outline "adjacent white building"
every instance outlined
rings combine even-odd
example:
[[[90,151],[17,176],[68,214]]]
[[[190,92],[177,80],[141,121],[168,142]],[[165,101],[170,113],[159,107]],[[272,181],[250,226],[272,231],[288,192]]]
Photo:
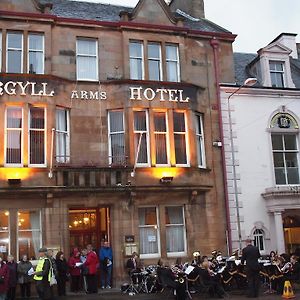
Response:
[[[257,54],[235,53],[236,84],[221,84],[221,100],[224,138],[223,145],[225,151],[232,241],[232,248],[239,248],[246,236],[252,236],[263,254],[267,254],[272,250],[276,250],[280,253],[294,251],[300,247],[300,196],[299,157],[300,139],[299,131],[300,121],[300,71],[299,46],[296,42],[296,34],[283,33],[265,47],[259,50]],[[253,87],[243,86],[244,81],[250,77],[257,77],[257,82]]]

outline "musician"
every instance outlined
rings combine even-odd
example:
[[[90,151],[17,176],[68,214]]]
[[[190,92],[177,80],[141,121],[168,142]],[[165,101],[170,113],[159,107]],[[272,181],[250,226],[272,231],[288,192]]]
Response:
[[[269,258],[271,262],[272,263],[278,259],[278,257],[275,251],[271,251],[269,255]]]
[[[298,261],[297,257],[294,255],[292,255],[290,259],[290,261],[288,271],[286,274],[285,279],[288,280],[295,282],[300,282],[300,264]]]
[[[247,237],[246,242],[247,246],[242,250],[242,256],[241,260],[242,266],[246,261],[246,272],[248,283],[248,297],[255,298],[257,298],[259,294],[260,277],[259,273],[260,269],[260,266],[258,260],[261,256],[259,250],[256,246],[252,245],[252,239],[249,237]]]
[[[201,255],[200,251],[195,251],[193,254],[193,259],[191,265],[194,266],[198,266],[196,265],[200,266],[201,262]]]
[[[137,253],[135,252],[133,252],[131,258],[128,259],[126,264],[126,268],[129,274],[136,270],[137,270],[138,266],[138,257],[139,257]]]

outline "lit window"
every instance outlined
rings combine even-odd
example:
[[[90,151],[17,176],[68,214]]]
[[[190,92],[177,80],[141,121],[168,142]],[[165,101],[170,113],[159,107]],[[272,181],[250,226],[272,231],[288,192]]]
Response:
[[[0,32],[0,74],[2,71],[2,32]]]
[[[155,257],[159,256],[160,250],[159,230],[158,225],[158,216],[156,207],[147,207],[138,209],[139,219],[139,224],[140,246],[140,252],[141,256],[147,257],[151,257],[151,256]]]
[[[195,114],[196,130],[196,141],[197,151],[198,167],[204,167],[206,166],[205,159],[205,150],[204,139],[203,122],[203,118],[202,114]]]
[[[123,165],[126,163],[125,150],[125,135],[124,120],[124,116],[123,111],[110,111],[108,116],[109,130],[109,163],[115,165]]]
[[[10,245],[9,240],[10,242],[9,229],[9,211],[0,210],[0,252],[4,255],[4,259],[6,259],[7,256],[10,251]]]
[[[184,210],[182,206],[171,206],[165,208],[166,228],[166,232],[167,254],[184,254],[186,251],[186,235],[184,215]]]
[[[76,63],[77,69],[77,80],[92,81],[97,81],[98,79],[98,67],[97,42],[96,40],[88,39],[77,39],[77,59]]]
[[[18,253],[20,258],[25,254],[29,255],[29,259],[38,259],[38,251],[42,244],[41,216],[40,210],[26,210],[24,211],[19,211],[18,214]]]
[[[70,144],[69,123],[69,111],[66,109],[57,109],[56,112],[56,161],[60,163],[68,163],[70,160]]]
[[[264,231],[261,229],[255,229],[253,233],[254,240],[254,244],[257,248],[258,246],[259,251],[264,251],[265,249],[265,242]]]
[[[174,112],[173,114],[174,128],[174,143],[175,147],[176,165],[186,165],[188,164],[187,157],[187,136],[185,118],[185,113],[183,112]]]
[[[29,34],[28,37],[28,72],[32,74],[44,74],[44,35],[40,34]]]
[[[130,42],[129,46],[130,66],[130,79],[137,80],[143,80],[144,78],[144,74],[143,55],[143,46],[142,42],[138,42],[136,41],[134,42]]]
[[[166,45],[166,63],[167,77],[167,81],[175,82],[179,82],[180,80],[180,72],[179,55],[178,46],[176,45],[175,45],[170,44]]]
[[[35,166],[45,166],[46,161],[45,160],[45,108],[39,107],[33,107],[30,109],[29,128],[29,164]]]
[[[271,83],[272,87],[280,87],[280,88],[284,87],[284,63],[282,62],[274,61],[270,61],[269,63],[270,69]]]
[[[135,155],[139,155],[138,156],[136,160],[136,164],[139,166],[149,166],[149,160],[150,162],[149,155],[149,139],[148,120],[148,116],[147,111],[134,111],[134,127],[135,149]]]
[[[154,112],[154,129],[156,156],[156,165],[169,165],[168,140],[168,134],[166,118],[166,113],[164,112]]]
[[[5,161],[6,165],[10,165],[21,166],[22,164],[22,132],[23,128],[22,113],[22,108],[18,107],[8,107],[6,111],[6,157]]]
[[[7,73],[22,73],[23,71],[23,37],[22,33],[8,32],[7,35],[7,48],[6,63],[7,61],[6,67]]]
[[[161,48],[160,44],[156,43],[149,43],[148,46],[148,62],[149,76],[149,80],[160,81],[162,80],[162,73],[161,54]]]

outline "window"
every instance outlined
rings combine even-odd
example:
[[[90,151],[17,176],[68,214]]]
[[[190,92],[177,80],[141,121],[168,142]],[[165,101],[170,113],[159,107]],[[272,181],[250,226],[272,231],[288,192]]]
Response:
[[[66,109],[57,109],[56,112],[56,161],[59,163],[68,163],[70,160],[70,144],[69,123],[69,111]]]
[[[10,252],[10,245],[9,240],[10,242],[9,229],[9,211],[0,210],[0,252],[4,254],[4,260]]]
[[[275,133],[271,136],[272,140],[272,144],[274,167],[276,184],[280,185],[293,184],[299,184],[299,177],[298,158],[299,152],[297,139],[295,134],[279,134]]]
[[[88,39],[77,39],[77,59],[76,63],[77,69],[77,80],[93,81],[97,81],[98,79],[98,61],[97,48],[98,48],[96,40]]]
[[[175,45],[170,44],[166,45],[166,63],[167,77],[167,81],[175,82],[179,82],[180,80],[180,68],[179,61],[178,46],[176,45]]]
[[[185,229],[184,210],[182,206],[171,206],[165,208],[166,230],[167,253],[177,254],[181,253],[184,254],[186,250],[186,236]]]
[[[130,42],[129,46],[130,66],[130,79],[137,80],[142,80],[144,79],[144,75],[143,56],[143,46],[142,42],[134,41],[136,42]]]
[[[0,74],[2,71],[2,32],[0,32]]]
[[[175,147],[176,165],[186,165],[188,164],[187,157],[187,135],[186,131],[185,114],[184,112],[173,112],[174,130],[174,143]]]
[[[158,220],[157,207],[147,207],[138,209],[139,217],[139,223],[140,245],[140,254],[148,257],[155,257],[159,256],[160,252],[159,246],[160,244],[159,235]]]
[[[255,229],[253,233],[254,240],[254,244],[257,248],[258,246],[259,251],[265,251],[265,240],[264,231],[261,229]]]
[[[8,107],[6,111],[6,157],[5,161],[6,165],[13,165],[18,166],[22,165],[22,126],[23,128],[22,119],[22,108],[16,107]]]
[[[39,107],[30,107],[29,128],[29,164],[35,166],[45,166],[45,108]]]
[[[149,43],[148,46],[148,62],[149,76],[149,80],[161,81],[162,79],[162,73],[161,54],[161,48],[160,44],[156,43]]]
[[[20,259],[25,253],[30,257],[28,258],[33,258],[38,259],[38,251],[42,244],[41,216],[40,210],[23,210],[18,212],[18,253]]]
[[[284,64],[283,62],[275,61],[270,61],[269,63],[270,69],[271,83],[272,87],[280,87],[280,88],[284,87]]]
[[[206,166],[205,159],[205,152],[204,139],[203,122],[203,118],[202,114],[195,114],[196,130],[196,140],[197,152],[198,166],[203,168]]]
[[[23,37],[22,33],[11,32],[7,32],[7,42],[6,69],[8,73],[22,73],[23,71]]]
[[[140,166],[149,166],[150,159],[149,156],[149,139],[148,120],[148,116],[147,111],[134,111],[134,132],[135,152],[135,156],[139,156],[136,159],[136,164]]]
[[[44,36],[41,34],[29,34],[28,37],[28,72],[32,74],[44,74]]]
[[[125,135],[124,120],[124,116],[123,111],[110,111],[108,116],[109,128],[109,162],[110,164],[123,165],[126,163],[125,158]]]
[[[167,141],[168,132],[167,127],[166,116],[167,116],[165,112],[154,112],[154,134],[155,138],[156,160],[156,165],[169,165],[168,140]]]

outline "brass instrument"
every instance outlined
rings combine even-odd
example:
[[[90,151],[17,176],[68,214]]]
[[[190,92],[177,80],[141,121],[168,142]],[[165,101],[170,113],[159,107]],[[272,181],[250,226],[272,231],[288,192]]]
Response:
[[[291,271],[293,267],[291,263],[292,262],[288,262],[280,269],[281,271],[281,273],[287,273]]]

